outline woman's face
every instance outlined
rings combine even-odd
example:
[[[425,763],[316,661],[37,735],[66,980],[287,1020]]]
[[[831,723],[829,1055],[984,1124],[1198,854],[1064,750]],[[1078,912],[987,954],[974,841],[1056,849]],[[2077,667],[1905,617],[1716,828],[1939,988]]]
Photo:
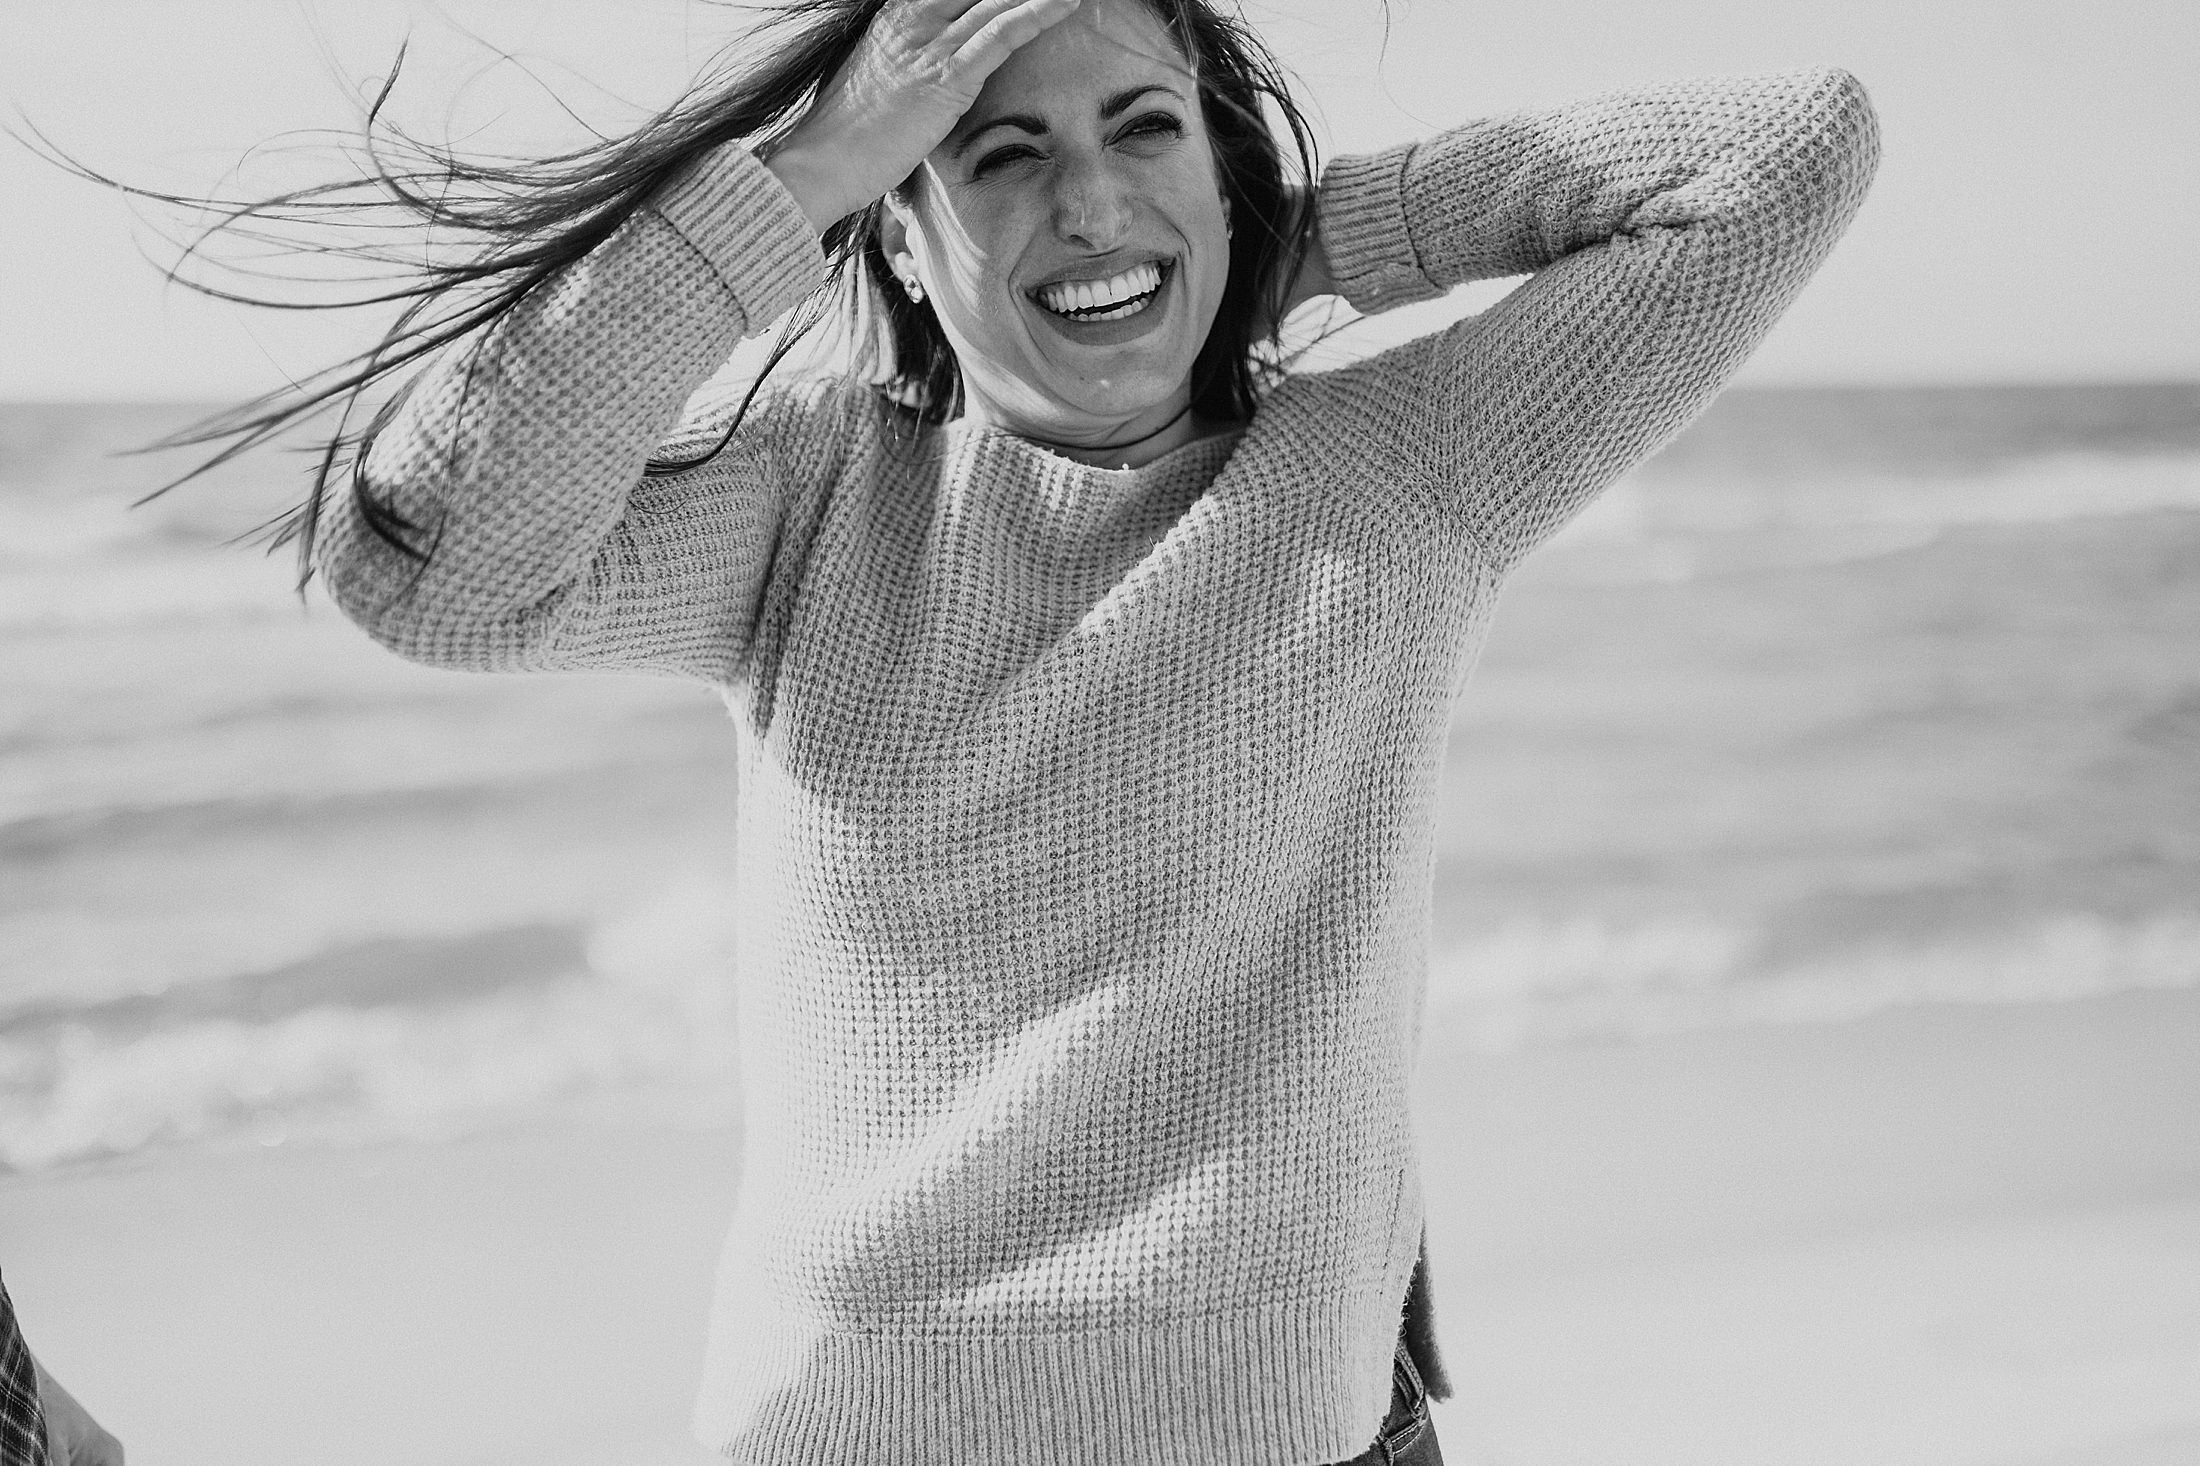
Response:
[[[957,356],[973,414],[1028,434],[1070,444],[1101,444],[1155,429],[1189,404],[1191,368],[1218,310],[1229,265],[1228,222],[1194,77],[1163,25],[1141,0],[1088,0],[1077,12],[1016,52],[991,78],[954,133],[929,156],[907,198],[890,200],[884,243],[897,272],[919,279]]]

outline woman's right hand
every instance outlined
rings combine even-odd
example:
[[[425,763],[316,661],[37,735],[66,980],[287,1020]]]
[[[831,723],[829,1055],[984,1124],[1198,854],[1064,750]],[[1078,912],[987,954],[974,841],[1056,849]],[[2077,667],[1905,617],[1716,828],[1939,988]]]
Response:
[[[955,128],[990,77],[1016,50],[1077,10],[1081,0],[888,0],[840,71],[822,88],[805,116],[766,160],[819,233],[899,186]]]

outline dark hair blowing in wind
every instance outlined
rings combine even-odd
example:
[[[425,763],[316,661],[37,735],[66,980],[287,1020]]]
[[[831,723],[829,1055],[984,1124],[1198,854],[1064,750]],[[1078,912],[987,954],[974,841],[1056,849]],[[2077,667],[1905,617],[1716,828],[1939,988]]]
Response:
[[[319,420],[310,487],[298,506],[267,526],[272,546],[296,545],[304,585],[331,484],[348,473],[366,524],[404,554],[426,559],[422,537],[362,470],[375,435],[392,419],[426,357],[488,331],[565,266],[585,256],[701,153],[737,140],[767,156],[852,53],[887,0],[783,0],[676,101],[629,132],[543,159],[485,159],[417,140],[383,118],[404,53],[366,112],[361,175],[248,202],[188,198],[128,187],[73,163],[76,171],[140,196],[220,215],[170,272],[182,285],[225,300],[286,309],[397,307],[396,320],[369,349],[301,380],[207,419],[155,446],[217,449],[170,488],[290,431]],[[1304,185],[1316,176],[1314,141],[1274,56],[1243,23],[1204,0],[1141,0],[1160,18],[1199,80],[1205,121],[1236,228],[1224,300],[1192,372],[1193,409],[1216,420],[1245,421],[1286,362],[1276,331],[1314,220]],[[907,300],[881,247],[881,202],[835,223],[822,238],[828,277],[794,313],[718,445],[694,457],[649,463],[649,474],[681,472],[706,462],[728,443],[764,379],[807,334],[837,317],[854,349],[853,367],[904,427],[945,422],[962,410],[961,371],[930,305]],[[184,274],[208,239],[225,233],[290,251],[377,267],[362,291],[339,300],[290,301],[221,287]],[[1273,107],[1296,155],[1288,163],[1267,108]]]

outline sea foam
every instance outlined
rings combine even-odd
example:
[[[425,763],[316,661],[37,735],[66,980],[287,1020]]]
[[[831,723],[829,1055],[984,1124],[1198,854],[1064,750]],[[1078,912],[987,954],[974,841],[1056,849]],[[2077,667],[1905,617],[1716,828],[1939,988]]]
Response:
[[[551,1105],[576,1101],[621,1101],[693,1123],[725,1123],[737,1112],[734,952],[722,891],[699,874],[586,934],[580,962],[538,942],[516,954],[536,964],[458,984],[447,975],[407,976],[398,950],[371,971],[354,964],[348,980],[239,981],[86,1005],[44,1003],[0,1015],[0,1168],[34,1170],[174,1145],[448,1136],[528,1117]]]
[[[1541,1043],[1649,1036],[1697,1029],[1843,1022],[1898,1008],[1940,1004],[1999,1005],[2065,1002],[2129,991],[2200,987],[2200,916],[2174,913],[2129,920],[2071,911],[2014,925],[2009,930],[1943,934],[1920,941],[1868,940],[1798,961],[1767,960],[1755,934],[1705,917],[1627,922],[1587,916],[1557,921],[1517,921],[1452,946],[1431,963],[1429,1005],[1480,1047],[1496,1053]]]

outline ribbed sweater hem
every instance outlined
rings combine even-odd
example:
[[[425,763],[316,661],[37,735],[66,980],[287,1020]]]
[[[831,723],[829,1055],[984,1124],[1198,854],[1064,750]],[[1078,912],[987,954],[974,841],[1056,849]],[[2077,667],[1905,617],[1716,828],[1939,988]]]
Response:
[[[697,1437],[732,1461],[743,1463],[863,1462],[867,1466],[938,1466],[1043,1461],[1052,1466],[1316,1466],[1357,1456],[1374,1439],[1387,1409],[1403,1282],[1385,1279],[1359,1292],[1244,1310],[1058,1335],[840,1334],[795,1316],[743,1309],[741,1369],[713,1378],[697,1405]]]

